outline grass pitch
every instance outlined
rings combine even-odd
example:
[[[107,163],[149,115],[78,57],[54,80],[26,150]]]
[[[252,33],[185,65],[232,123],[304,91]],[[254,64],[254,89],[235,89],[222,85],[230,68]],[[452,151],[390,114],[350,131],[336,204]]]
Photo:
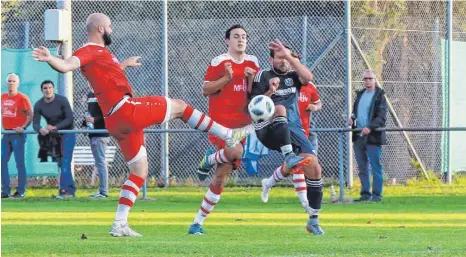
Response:
[[[219,203],[204,224],[205,236],[187,235],[188,228],[196,214],[205,192],[205,188],[184,188],[154,189],[149,192],[150,201],[137,201],[130,214],[130,225],[138,232],[143,234],[143,238],[113,238],[108,233],[113,220],[117,202],[118,189],[114,189],[110,199],[86,199],[93,191],[78,190],[78,199],[66,200],[57,200],[50,198],[56,189],[30,189],[25,200],[5,199],[2,203],[2,213],[1,250],[2,256],[144,256],[359,256],[466,256],[466,188],[457,186],[435,186],[424,188],[386,187],[384,202],[371,204],[324,204],[320,220],[327,235],[318,238],[304,231],[307,218],[292,188],[273,188],[268,204],[262,204],[259,196],[260,188],[226,188]],[[84,232],[88,239],[80,239]],[[358,194],[355,189],[351,194]]]

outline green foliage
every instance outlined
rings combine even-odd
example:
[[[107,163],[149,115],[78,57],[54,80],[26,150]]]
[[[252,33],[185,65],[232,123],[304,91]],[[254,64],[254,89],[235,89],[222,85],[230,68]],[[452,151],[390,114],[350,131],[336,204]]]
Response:
[[[383,66],[386,62],[383,55],[386,46],[399,34],[400,30],[404,30],[406,26],[404,23],[403,18],[406,14],[407,10],[407,4],[405,0],[397,1],[379,1],[365,0],[363,1],[356,1],[352,2],[352,14],[353,23],[360,24],[362,20],[374,20],[380,30],[372,30],[374,29],[365,30],[362,38],[364,41],[373,42],[373,50],[366,55],[367,60],[372,66],[378,77],[381,78]]]
[[[16,0],[12,1],[2,1],[1,4],[1,19],[2,25],[8,19],[14,16],[17,16],[21,11],[19,8],[20,1],[19,0]]]
[[[429,177],[429,179],[425,178],[425,177],[422,171],[420,163],[418,162],[413,158],[411,158],[410,161],[411,165],[415,168],[418,173],[418,177],[411,178],[406,181],[406,185],[410,186],[419,185],[440,185],[442,182],[439,177],[437,173],[431,170],[426,170],[426,172]]]

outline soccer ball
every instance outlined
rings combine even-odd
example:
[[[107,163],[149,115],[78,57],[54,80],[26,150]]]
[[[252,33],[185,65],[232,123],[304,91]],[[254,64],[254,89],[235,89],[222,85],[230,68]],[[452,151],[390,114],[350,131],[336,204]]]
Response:
[[[267,96],[263,95],[258,95],[251,99],[251,100],[248,106],[248,110],[250,115],[252,119],[255,123],[259,123],[271,119],[275,111],[275,106],[271,98]]]

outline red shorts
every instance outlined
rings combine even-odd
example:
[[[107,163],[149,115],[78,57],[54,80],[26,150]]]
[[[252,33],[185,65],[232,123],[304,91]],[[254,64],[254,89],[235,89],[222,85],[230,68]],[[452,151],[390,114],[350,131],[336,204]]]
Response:
[[[208,135],[209,142],[217,148],[217,151],[226,147],[226,144],[224,140],[217,137],[211,134]],[[233,169],[236,169],[240,167],[241,163],[241,158],[233,163]],[[246,139],[242,139],[241,143],[244,147]]]
[[[111,114],[107,117],[105,117],[105,123],[109,132],[117,141],[126,160],[129,164],[133,163],[146,155],[146,150],[145,146],[143,129],[156,124],[160,124],[169,120],[171,109],[171,105],[169,99],[161,96],[148,96],[146,97],[133,98],[131,97],[125,98],[115,106]]]

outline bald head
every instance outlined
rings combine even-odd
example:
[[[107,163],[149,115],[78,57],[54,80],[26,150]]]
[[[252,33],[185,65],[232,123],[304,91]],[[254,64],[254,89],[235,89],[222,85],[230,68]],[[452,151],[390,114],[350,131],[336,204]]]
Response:
[[[19,80],[20,80],[18,75],[14,73],[12,73],[8,75],[6,79],[6,83],[8,83],[8,81],[16,81],[19,85]]]
[[[112,29],[111,22],[110,18],[106,15],[102,13],[94,13],[89,15],[86,22],[86,28],[88,36],[88,41],[94,43],[107,46],[111,44],[111,39]]]
[[[91,32],[98,31],[99,27],[104,27],[104,28],[110,25],[110,18],[104,14],[102,13],[94,13],[90,15],[89,15],[86,22],[86,28],[88,33]]]

